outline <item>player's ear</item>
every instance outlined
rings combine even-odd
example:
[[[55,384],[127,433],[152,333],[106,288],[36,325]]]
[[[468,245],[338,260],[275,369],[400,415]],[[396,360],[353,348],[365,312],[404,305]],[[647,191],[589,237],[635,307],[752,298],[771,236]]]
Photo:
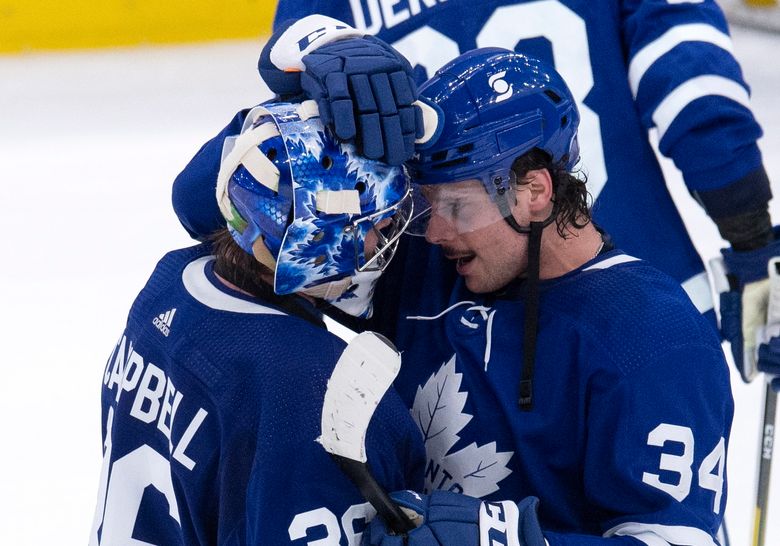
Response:
[[[523,184],[530,194],[529,203],[529,210],[533,216],[539,216],[546,218],[552,205],[553,191],[553,184],[551,176],[548,170],[544,169],[529,170],[523,179]]]

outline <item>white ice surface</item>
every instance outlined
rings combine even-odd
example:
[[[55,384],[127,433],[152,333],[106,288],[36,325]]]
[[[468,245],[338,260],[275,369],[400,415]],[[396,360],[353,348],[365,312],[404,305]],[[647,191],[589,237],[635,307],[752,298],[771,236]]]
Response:
[[[123,327],[130,304],[163,252],[192,243],[171,212],[170,182],[202,144],[224,126],[238,108],[254,104],[267,96],[254,68],[260,45],[250,41],[188,46],[120,49],[96,52],[33,54],[0,58],[0,233],[4,233],[0,274],[0,520],[0,545],[86,545],[93,517],[101,459],[99,395],[103,365]],[[736,377],[733,382],[737,409],[728,466],[730,485],[727,518],[734,546],[749,544],[763,385],[744,386]],[[775,56],[780,49],[780,36],[734,29],[735,49],[753,89],[753,105],[767,135],[760,141],[772,180],[780,182],[780,74]],[[716,231],[677,181],[672,188],[705,258],[714,256],[722,244]],[[780,544],[780,470],[775,469],[768,545]],[[773,202],[774,222],[780,221],[780,212]]]

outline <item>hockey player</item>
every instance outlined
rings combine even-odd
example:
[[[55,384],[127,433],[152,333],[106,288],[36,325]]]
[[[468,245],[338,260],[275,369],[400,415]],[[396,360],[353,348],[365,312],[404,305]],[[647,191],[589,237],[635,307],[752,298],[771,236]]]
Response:
[[[213,545],[254,544],[355,544],[356,535],[373,512],[315,439],[319,436],[321,411],[326,382],[345,344],[326,330],[320,308],[333,304],[355,314],[365,314],[367,299],[351,291],[352,278],[361,274],[374,279],[388,263],[410,214],[409,181],[401,169],[358,157],[351,145],[340,145],[327,136],[311,104],[272,104],[249,111],[241,135],[226,140],[216,197],[229,226],[213,236],[210,242],[164,255],[133,305],[125,329],[105,368],[102,393],[103,411],[104,464],[90,545],[160,544]],[[423,453],[419,432],[397,394],[389,392],[378,407],[368,435],[367,448],[377,480],[389,489],[421,484]]]
[[[317,12],[350,23],[357,31],[340,30],[342,39],[372,34],[390,44],[410,60],[418,85],[456,55],[476,47],[500,46],[550,61],[569,83],[582,114],[580,133],[590,144],[583,154],[583,168],[588,174],[596,219],[628,253],[646,259],[681,283],[699,310],[714,319],[713,304],[705,270],[671,198],[648,137],[648,129],[656,128],[661,153],[673,159],[688,187],[732,246],[724,254],[732,281],[732,291],[726,294],[723,310],[724,337],[730,341],[736,363],[746,381],[755,375],[754,330],[764,317],[766,286],[756,282],[766,278],[767,257],[780,254],[766,207],[772,193],[757,144],[761,131],[750,110],[747,86],[734,56],[725,18],[715,1],[621,0],[586,2],[575,0],[454,0],[440,1],[328,0],[316,2],[278,1],[276,25]],[[351,78],[401,70],[404,63],[391,64],[387,51],[378,46],[372,56],[380,62],[368,63],[371,54],[349,67],[301,62],[300,56],[266,56],[263,76],[275,92],[290,92],[289,83],[274,83],[268,74],[289,67],[283,61],[291,61],[309,76],[306,92],[342,104],[345,91],[364,94],[365,100],[356,101],[355,111],[335,109],[345,136],[354,131],[359,148],[370,155],[392,160],[410,154],[407,137],[414,131],[394,117],[409,104],[406,98],[382,108],[380,125],[374,90],[385,88],[373,77],[372,85],[328,90],[325,84],[328,72],[350,72]],[[210,193],[222,139],[216,138],[179,177],[174,188],[174,207],[190,232],[202,237],[222,221]],[[319,53],[345,57],[351,52],[329,41],[333,36],[321,22],[314,22],[308,32],[305,54],[324,46]],[[235,120],[226,133],[234,133],[241,122]],[[394,94],[378,93],[392,103]],[[325,92],[317,91],[318,79]]]
[[[428,457],[425,495],[399,494],[398,501],[421,515],[423,523],[402,541],[376,519],[363,536],[363,545],[490,546],[501,543],[528,546],[664,545],[713,546],[726,504],[725,460],[733,410],[727,366],[716,334],[673,279],[633,256],[616,249],[591,221],[585,182],[570,174],[579,157],[577,129],[580,118],[571,92],[553,68],[511,51],[489,47],[464,54],[443,68],[419,90],[444,116],[440,132],[409,164],[411,175],[430,206],[427,217],[418,215],[411,229],[420,228],[437,252],[409,255],[405,269],[425,272],[399,288],[400,319],[396,338],[405,360],[396,385],[423,432]],[[451,293],[442,293],[437,272],[442,256],[454,263],[459,277]]]

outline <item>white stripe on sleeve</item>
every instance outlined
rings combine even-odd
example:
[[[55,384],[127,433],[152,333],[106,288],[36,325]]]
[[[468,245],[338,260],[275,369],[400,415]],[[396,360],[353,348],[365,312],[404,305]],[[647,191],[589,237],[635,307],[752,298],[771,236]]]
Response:
[[[671,526],[656,524],[649,524],[634,522],[628,522],[616,526],[604,533],[604,537],[619,536],[631,536],[650,546],[669,546],[673,544],[677,546],[718,546],[711,535],[698,528],[685,526]]]
[[[658,139],[662,139],[666,132],[679,114],[686,106],[695,100],[707,96],[723,96],[749,108],[749,97],[745,88],[733,80],[721,76],[707,75],[690,79],[673,90],[658,106],[652,116],[653,121],[658,130]]]
[[[714,308],[712,294],[708,278],[706,272],[702,272],[688,279],[681,284],[683,288],[699,312],[704,313]]]
[[[628,75],[632,93],[636,97],[639,85],[643,76],[655,61],[683,42],[706,42],[721,48],[733,54],[733,46],[731,38],[711,25],[699,23],[675,26],[671,28],[658,38],[646,45],[634,55],[630,62]]]

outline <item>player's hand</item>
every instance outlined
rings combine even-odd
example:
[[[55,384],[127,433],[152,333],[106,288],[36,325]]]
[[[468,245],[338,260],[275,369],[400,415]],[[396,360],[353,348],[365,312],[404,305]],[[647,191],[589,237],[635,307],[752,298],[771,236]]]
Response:
[[[766,329],[767,331],[767,337],[764,342],[760,343],[758,349],[758,357],[757,366],[759,370],[768,374],[771,376],[771,383],[772,389],[776,392],[780,392],[780,331],[780,325],[774,325],[775,327],[768,325]]]
[[[445,491],[435,491],[430,495],[420,495],[408,490],[390,495],[404,510],[413,514],[419,525],[406,536],[393,535],[388,531],[381,518],[375,517],[363,533],[362,546],[490,546],[494,544],[519,544],[523,546],[545,546],[545,541],[540,528],[537,515],[538,498],[528,497],[517,503],[510,501],[484,502],[472,497]]]
[[[322,121],[332,128],[338,139],[355,143],[357,151],[366,157],[397,165],[410,158],[414,152],[415,139],[424,135],[422,110],[416,105],[417,91],[410,63],[388,44],[372,36],[367,36],[339,21],[319,15],[312,15],[297,21],[284,23],[273,35],[262,51],[258,65],[261,76],[272,91],[283,97],[303,96],[317,101]]]
[[[767,309],[770,291],[767,266],[770,259],[780,255],[780,240],[776,240],[763,248],[746,252],[736,252],[729,248],[722,251],[722,263],[725,268],[717,265],[718,260],[713,261],[713,274],[720,293],[721,333],[724,339],[730,342],[732,355],[743,380],[748,383],[753,380],[759,371],[779,370],[771,364],[774,359],[780,361],[780,340],[772,346],[770,342],[773,337],[764,330],[767,324]],[[759,351],[760,340],[765,347]]]
[[[759,371],[766,373],[771,380],[771,386],[775,392],[780,392],[780,257],[771,258],[768,265],[769,285],[769,305],[768,303],[766,325],[759,329],[758,338],[757,367]]]

